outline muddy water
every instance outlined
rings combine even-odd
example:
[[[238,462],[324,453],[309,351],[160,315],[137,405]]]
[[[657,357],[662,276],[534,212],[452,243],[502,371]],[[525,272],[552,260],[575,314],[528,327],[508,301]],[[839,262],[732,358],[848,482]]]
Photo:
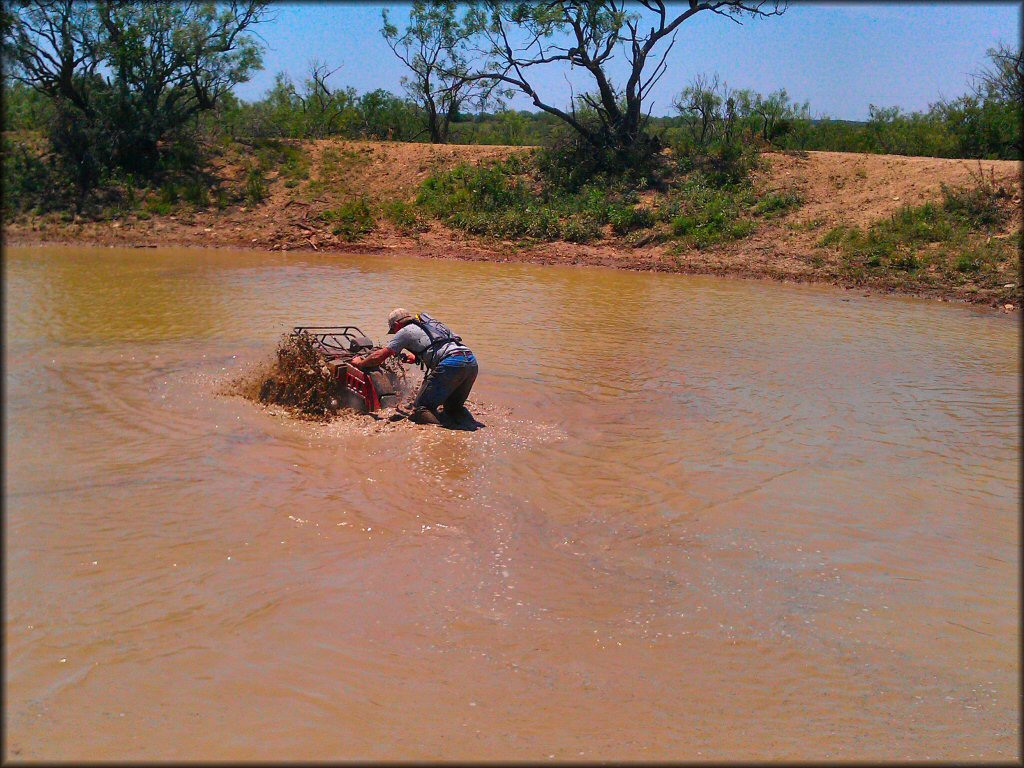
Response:
[[[804,287],[571,268],[228,252],[9,248],[5,255],[5,722],[8,759],[483,759],[1018,758],[1018,324],[981,310]],[[380,340],[389,307],[427,307],[464,335],[482,361],[474,408],[486,427],[472,434],[348,420],[325,426],[299,424],[216,392],[225,380],[272,351],[279,334],[295,323],[356,323]]]

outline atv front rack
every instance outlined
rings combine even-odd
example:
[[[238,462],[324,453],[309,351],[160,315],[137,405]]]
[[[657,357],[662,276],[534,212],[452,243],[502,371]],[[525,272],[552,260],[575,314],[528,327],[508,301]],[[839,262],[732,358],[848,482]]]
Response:
[[[373,343],[357,326],[297,326],[293,328],[292,335],[308,334],[320,348],[321,352],[328,358],[347,356],[352,356],[362,351],[374,347]]]

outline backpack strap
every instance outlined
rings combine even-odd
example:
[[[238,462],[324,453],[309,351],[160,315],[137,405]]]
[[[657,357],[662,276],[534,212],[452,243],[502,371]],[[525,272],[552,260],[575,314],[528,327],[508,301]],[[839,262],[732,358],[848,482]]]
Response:
[[[422,363],[422,355],[427,352],[431,352],[450,343],[461,344],[462,338],[455,335],[443,324],[424,313],[418,313],[410,320],[426,334],[429,342],[428,346],[417,355],[417,359]],[[440,326],[441,331],[444,335],[438,334],[430,327],[433,325]]]

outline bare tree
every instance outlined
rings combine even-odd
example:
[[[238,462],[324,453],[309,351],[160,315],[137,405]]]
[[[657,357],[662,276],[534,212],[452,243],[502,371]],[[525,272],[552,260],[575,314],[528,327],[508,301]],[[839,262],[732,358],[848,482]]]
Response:
[[[451,123],[465,103],[474,101],[481,106],[490,90],[489,82],[468,79],[467,43],[477,30],[473,22],[476,17],[473,7],[465,9],[459,18],[460,3],[456,0],[416,0],[412,5],[408,24],[402,33],[390,22],[387,8],[382,13],[382,35],[393,52],[412,71],[412,76],[401,78],[408,95],[423,108],[431,143],[447,143]]]
[[[484,0],[478,25],[486,43],[478,51],[487,58],[487,64],[464,79],[489,80],[529,96],[536,107],[555,116],[574,129],[593,148],[626,154],[649,139],[643,130],[648,116],[643,110],[651,91],[667,70],[667,59],[682,24],[705,10],[740,23],[743,17],[766,17],[784,13],[785,0],[691,0],[686,5],[672,6],[661,0],[641,0],[636,4],[620,0],[551,0],[535,3]],[[533,74],[537,69],[559,64],[583,71],[593,83],[564,110],[546,100],[535,87]],[[626,58],[629,73],[623,85],[615,86],[609,73],[609,65],[618,53]],[[586,108],[592,119],[577,112],[577,102]]]
[[[976,90],[981,97],[989,96],[1001,101],[1017,105],[1019,110],[1024,104],[1024,49],[1020,48],[1015,49],[1005,43],[1001,43],[987,51],[990,63],[976,75]]]
[[[87,90],[102,60],[101,30],[98,15],[93,7],[83,6],[73,0],[44,0],[40,2],[5,4],[3,29],[4,41],[5,76],[29,86],[49,97],[66,99],[84,112],[92,111]]]
[[[305,93],[299,96],[303,111],[307,116],[307,131],[310,136],[321,137],[332,135],[350,104],[350,97],[348,92],[331,90],[326,81],[342,67],[340,65],[332,69],[324,62],[314,58],[309,65],[309,79],[307,80]]]

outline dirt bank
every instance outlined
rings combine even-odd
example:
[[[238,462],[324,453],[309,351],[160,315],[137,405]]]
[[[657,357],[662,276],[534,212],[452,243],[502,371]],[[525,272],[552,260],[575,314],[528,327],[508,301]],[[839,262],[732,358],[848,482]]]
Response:
[[[920,275],[853,276],[843,265],[839,249],[820,247],[826,232],[839,225],[864,227],[888,217],[903,206],[940,200],[942,186],[971,186],[981,175],[1008,191],[1008,205],[1019,206],[1021,197],[1020,163],[1005,161],[975,161],[843,153],[767,154],[757,182],[762,189],[797,189],[804,204],[778,218],[765,221],[753,234],[741,240],[702,249],[679,250],[678,245],[654,244],[634,247],[612,236],[593,244],[551,243],[525,244],[468,237],[435,221],[425,222],[425,232],[402,232],[382,216],[361,240],[347,243],[320,215],[348,198],[365,197],[371,205],[414,200],[419,185],[431,172],[465,162],[482,162],[529,150],[517,147],[457,146],[324,140],[302,144],[311,171],[307,182],[287,181],[275,170],[268,175],[268,196],[261,204],[178,210],[166,215],[127,214],[107,221],[61,221],[59,217],[26,217],[5,226],[6,243],[75,241],[106,245],[219,247],[350,252],[382,251],[438,258],[606,265],[626,269],[703,273],[817,282],[1000,306],[1021,303],[1019,256],[1000,267],[998,284],[978,285],[967,279],[957,284]],[[221,178],[241,177],[244,158],[225,158],[216,171]],[[1012,216],[1009,225],[992,237],[1013,241],[1020,231],[1019,216]]]

